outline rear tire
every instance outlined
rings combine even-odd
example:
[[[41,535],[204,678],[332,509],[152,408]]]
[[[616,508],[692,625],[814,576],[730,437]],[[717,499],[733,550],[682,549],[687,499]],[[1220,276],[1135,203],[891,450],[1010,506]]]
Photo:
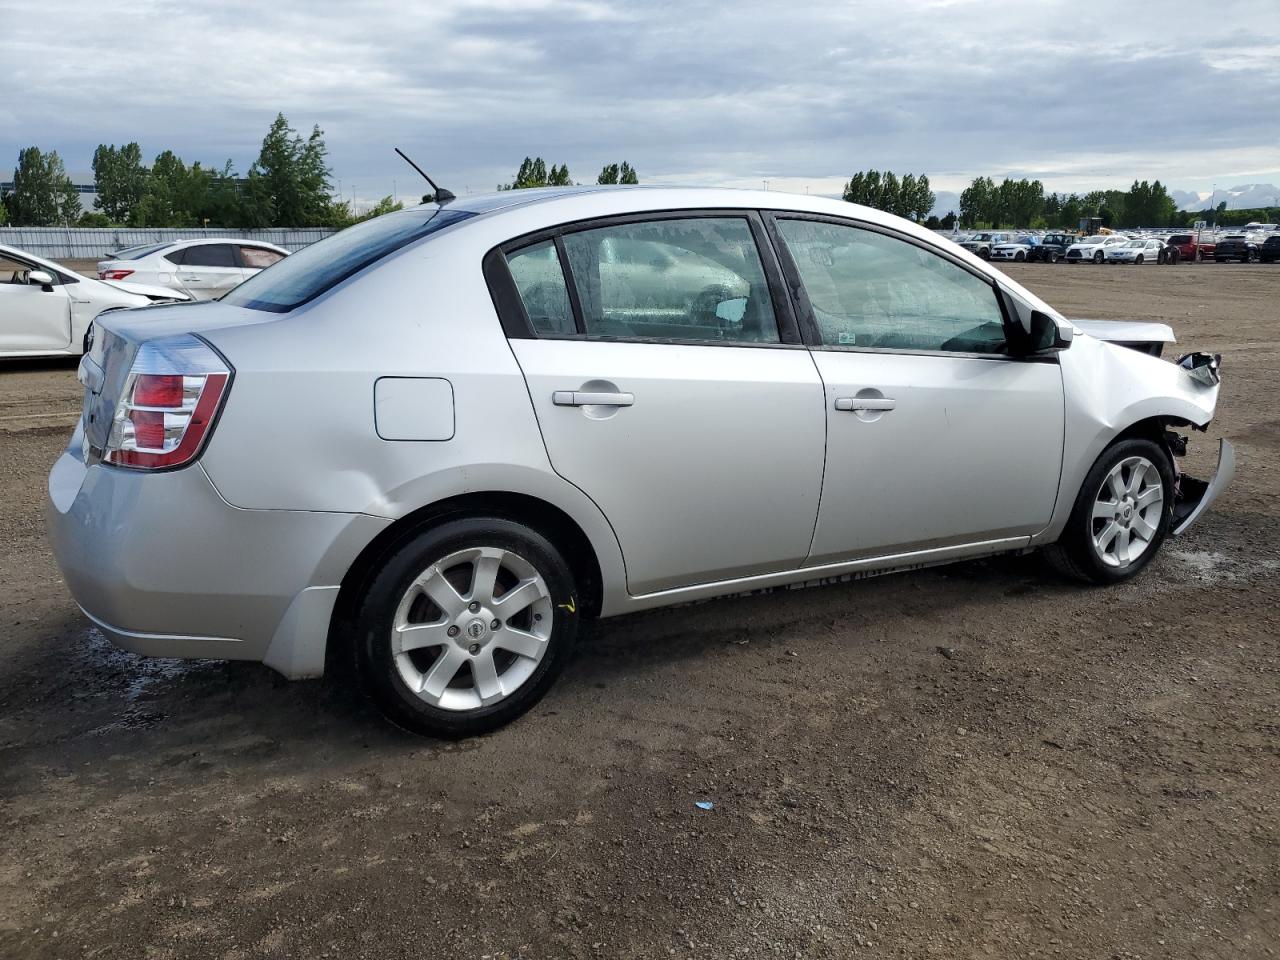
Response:
[[[1168,533],[1172,515],[1174,481],[1173,468],[1167,451],[1150,440],[1135,438],[1117,442],[1104,451],[1087,474],[1074,504],[1070,518],[1058,542],[1045,549],[1046,558],[1060,573],[1077,580],[1102,586],[1123,582],[1137,576],[1156,556]]]
[[[361,597],[354,620],[356,661],[365,691],[391,722],[418,734],[447,738],[479,735],[510,722],[540,701],[565,666],[578,633],[580,616],[572,572],[554,545],[540,533],[517,522],[494,516],[451,520],[421,533],[387,557]]]

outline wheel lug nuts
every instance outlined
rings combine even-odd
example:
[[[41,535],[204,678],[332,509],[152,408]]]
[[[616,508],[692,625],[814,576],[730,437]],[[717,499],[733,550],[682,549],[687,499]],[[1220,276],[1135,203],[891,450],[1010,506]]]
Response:
[[[457,636],[460,632],[458,626],[450,626],[447,630],[447,635],[452,638]]]
[[[481,603],[474,601],[469,604],[469,608],[470,612],[474,613],[479,611]]]
[[[500,629],[502,625],[501,621],[495,618],[491,623],[491,629],[496,630]]]
[[[480,645],[474,643],[469,646],[469,652],[473,655],[479,652],[480,648]]]

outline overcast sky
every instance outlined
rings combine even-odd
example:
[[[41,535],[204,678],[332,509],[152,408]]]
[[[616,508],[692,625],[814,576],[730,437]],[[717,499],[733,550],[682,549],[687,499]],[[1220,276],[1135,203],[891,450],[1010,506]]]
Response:
[[[324,129],[334,170],[346,197],[420,193],[413,175],[391,151],[397,143],[454,192],[483,192],[510,178],[526,153],[568,164],[575,179],[591,182],[605,162],[629,159],[645,182],[700,183],[835,193],[854,170],[873,168],[929,173],[936,190],[959,190],[975,175],[1039,177],[1051,190],[1078,191],[1155,177],[1182,191],[1280,180],[1280,0],[1016,0],[894,0],[886,2],[779,3],[617,0],[366,2],[355,0],[221,0],[218,4],[137,0],[122,5],[56,0],[39,5],[0,0],[0,168],[12,167],[21,146],[58,149],[72,172],[86,173],[96,144],[138,140],[147,159],[170,147],[185,159],[248,168],[277,110],[304,132],[316,122]]]

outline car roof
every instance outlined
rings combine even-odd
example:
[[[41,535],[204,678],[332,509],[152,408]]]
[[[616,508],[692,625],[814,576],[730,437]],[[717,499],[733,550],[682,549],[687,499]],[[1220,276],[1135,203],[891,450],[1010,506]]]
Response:
[[[199,245],[220,244],[231,244],[257,246],[263,247],[283,252],[287,252],[281,247],[268,241],[244,238],[230,237],[214,237],[210,238],[199,238],[173,241],[162,249],[169,249],[173,247],[187,247]]]
[[[918,239],[923,244],[969,262],[975,270],[988,275],[998,271],[950,239],[920,225],[889,213],[831,197],[774,191],[717,187],[646,185],[589,185],[559,188],[532,188],[461,197],[447,202],[443,208],[475,214],[447,230],[447,235],[472,237],[475,244],[493,247],[527,235],[580,222],[620,216],[642,216],[650,214],[677,214],[682,211],[753,210],[818,215],[876,225]],[[1013,279],[1002,276],[1001,281],[1035,308],[1057,316],[1057,311]],[[432,202],[384,215],[390,217],[411,217],[442,208]],[[1010,231],[983,231],[992,235],[1010,237]]]

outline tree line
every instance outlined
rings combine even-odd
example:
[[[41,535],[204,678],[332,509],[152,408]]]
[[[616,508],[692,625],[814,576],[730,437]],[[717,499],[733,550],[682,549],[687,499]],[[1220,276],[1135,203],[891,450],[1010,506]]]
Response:
[[[258,158],[241,178],[230,160],[218,167],[196,161],[189,164],[170,150],[160,152],[149,167],[144,164],[141,148],[135,141],[120,146],[100,144],[92,157],[97,194],[93,211],[82,211],[78,194],[57,151],[44,152],[34,146],[20,150],[13,189],[0,198],[0,222],[20,226],[236,227],[245,228],[318,226],[336,228],[402,207],[388,196],[364,215],[356,216],[349,203],[332,197],[332,173],[322,130],[316,125],[304,139],[280,113],[264,137]]]
[[[258,158],[241,178],[230,160],[218,167],[195,161],[189,165],[169,149],[159,153],[148,168],[137,143],[99,145],[92,160],[97,193],[93,211],[81,211],[80,197],[56,151],[44,152],[34,146],[20,150],[12,189],[0,197],[0,225],[31,226],[235,227],[242,228],[319,226],[338,228],[403,207],[389,196],[358,217],[347,202],[332,197],[332,174],[322,130],[316,125],[305,139],[279,114],[264,137]],[[873,170],[856,172],[843,187],[842,199],[912,219],[932,228],[979,227],[991,229],[1018,227],[1075,229],[1082,219],[1096,217],[1107,227],[1186,226],[1201,218],[1214,225],[1242,224],[1252,219],[1268,219],[1270,210],[1227,211],[1225,203],[1202,211],[1179,211],[1162,182],[1134,181],[1128,191],[1108,190],[1082,194],[1046,193],[1040,180],[976,177],[959,197],[959,209],[939,218],[931,214],[936,198],[927,175]],[[566,163],[548,164],[541,156],[524,158],[511,182],[498,185],[499,190],[574,185]],[[637,171],[627,162],[605,164],[596,179],[597,184],[637,184]]]
[[[553,164],[548,168],[542,156],[531,158],[526,156],[518,169],[512,182],[498,185],[498,191],[517,189],[576,185],[569,173],[567,164]],[[631,185],[639,183],[638,176],[633,167],[627,162],[605,164],[595,183],[602,185]]]
[[[901,179],[890,170],[883,173],[873,169],[865,172],[856,172],[844,188],[842,197],[846,201],[870,207],[918,221],[926,220],[936,201],[935,195],[931,190],[928,175],[904,174]]]
[[[1092,191],[1084,194],[1046,193],[1040,180],[1005,179],[998,185],[989,177],[978,177],[960,195],[958,223],[966,227],[1032,227],[1076,229],[1082,219],[1098,217],[1106,228],[1182,226],[1206,216],[1204,212],[1180,211],[1161,181],[1134,180],[1128,191],[1112,190]]]

